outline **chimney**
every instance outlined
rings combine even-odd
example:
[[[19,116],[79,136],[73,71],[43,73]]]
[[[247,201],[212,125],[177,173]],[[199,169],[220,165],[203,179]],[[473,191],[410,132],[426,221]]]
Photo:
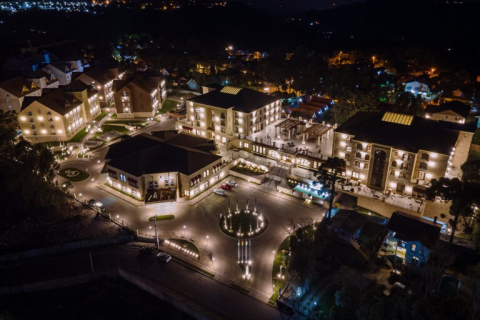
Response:
[[[434,216],[434,220],[433,221],[435,225],[437,222],[438,217],[436,216]]]

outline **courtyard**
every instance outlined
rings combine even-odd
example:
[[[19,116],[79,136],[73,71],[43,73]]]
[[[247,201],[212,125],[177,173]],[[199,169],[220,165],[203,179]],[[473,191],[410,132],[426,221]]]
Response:
[[[136,206],[126,201],[98,188],[96,184],[101,177],[99,173],[104,165],[95,158],[87,162],[78,162],[77,167],[92,173],[92,178],[85,182],[75,185],[72,191],[84,199],[95,199],[102,202],[110,213],[123,223],[133,226],[143,235],[152,236],[153,222],[148,219],[156,215],[166,215],[173,214],[176,218],[165,222],[157,223],[160,239],[186,239],[193,240],[197,247],[207,252],[212,264],[207,267],[214,267],[215,272],[229,278],[247,288],[266,303],[273,293],[272,280],[273,250],[277,250],[287,236],[286,227],[291,219],[298,221],[309,218],[319,221],[325,212],[325,208],[312,204],[306,204],[303,200],[268,190],[262,186],[255,185],[239,179],[235,179],[240,185],[228,192],[225,198],[214,194],[209,190],[209,194],[193,203],[183,202],[168,202],[149,204],[145,206]],[[224,213],[230,204],[233,211],[237,202],[241,209],[246,208],[248,200],[251,211],[255,200],[258,209],[268,222],[268,226],[263,233],[252,239],[251,251],[252,265],[252,271],[250,283],[242,279],[242,270],[237,261],[237,239],[223,233],[219,222],[220,214]]]

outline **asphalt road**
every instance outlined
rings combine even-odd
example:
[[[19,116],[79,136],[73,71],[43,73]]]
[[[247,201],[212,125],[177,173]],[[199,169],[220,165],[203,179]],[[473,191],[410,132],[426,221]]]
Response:
[[[178,292],[186,293],[202,304],[219,313],[228,315],[227,319],[288,319],[289,317],[276,309],[226,286],[216,281],[189,269],[173,261],[167,264],[157,261],[154,254],[146,255],[141,255],[138,248],[127,245],[114,247],[98,248],[91,250],[94,267],[95,271],[99,271],[119,267],[156,279]],[[51,257],[20,262],[0,267],[0,283],[4,286],[52,278],[58,278],[70,275],[90,272],[89,250],[83,250],[72,253]]]

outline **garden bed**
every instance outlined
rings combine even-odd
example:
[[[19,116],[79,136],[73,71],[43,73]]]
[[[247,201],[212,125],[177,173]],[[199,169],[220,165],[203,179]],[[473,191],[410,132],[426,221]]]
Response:
[[[169,220],[174,218],[174,215],[156,215],[154,216],[149,218],[149,221],[154,221],[154,220],[158,221],[165,220]]]

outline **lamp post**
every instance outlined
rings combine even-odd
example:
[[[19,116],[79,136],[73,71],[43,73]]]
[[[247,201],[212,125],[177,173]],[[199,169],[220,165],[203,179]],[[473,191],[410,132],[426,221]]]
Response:
[[[154,219],[155,230],[156,242],[156,247],[158,251],[159,248],[159,243],[158,232],[156,224],[156,219]]]
[[[186,226],[184,224],[183,229],[183,237],[185,237]]]
[[[207,244],[206,244],[208,247],[209,238],[208,234],[206,237],[207,241]]]

